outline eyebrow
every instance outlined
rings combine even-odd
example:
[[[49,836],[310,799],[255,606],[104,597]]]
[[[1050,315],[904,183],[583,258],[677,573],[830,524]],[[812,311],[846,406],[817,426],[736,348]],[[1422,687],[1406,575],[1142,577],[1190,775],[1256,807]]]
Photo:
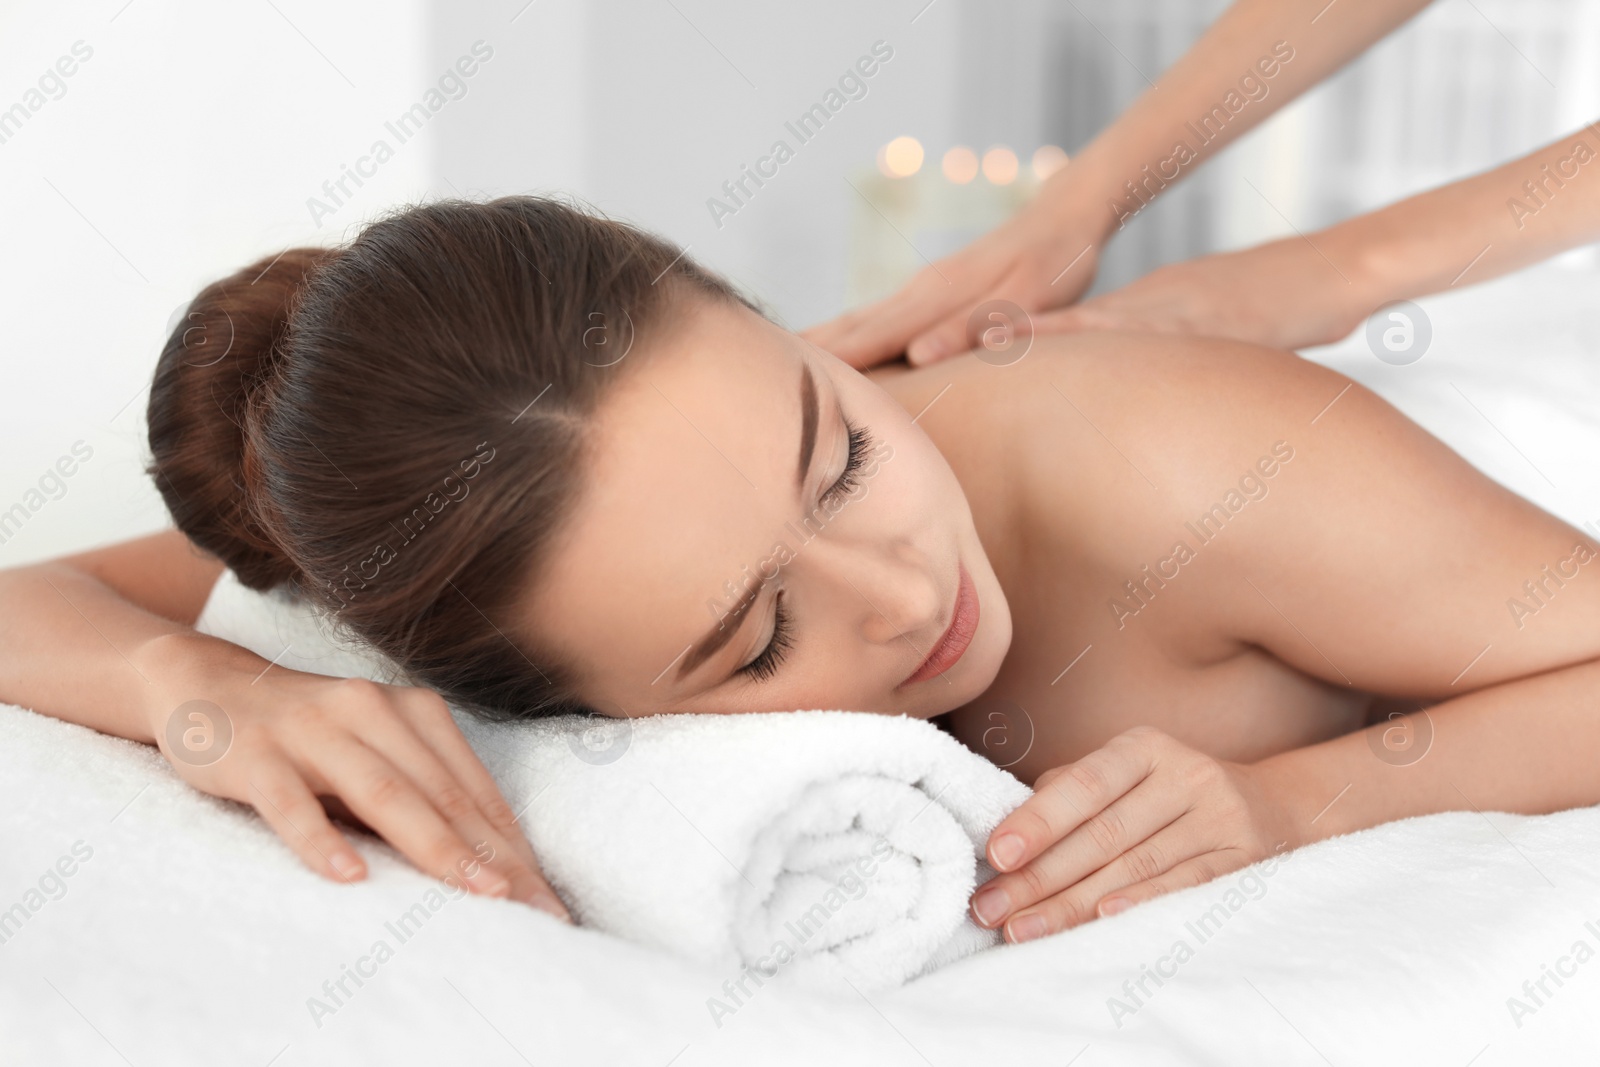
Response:
[[[736,603],[684,656],[674,677],[675,681],[685,678],[728,643],[739,631],[748,613],[770,580],[762,579],[744,593]],[[819,416],[816,384],[809,365],[803,365],[800,392],[801,406],[801,431],[798,454],[797,487],[803,487],[815,450]]]
[[[691,649],[681,662],[674,680],[682,680],[722,648],[739,632],[750,610],[767,584],[763,579],[750,588],[728,612]]]
[[[801,398],[802,420],[796,479],[797,487],[803,487],[814,449],[817,434],[818,414],[818,404],[816,387],[809,365],[804,365],[801,384]]]

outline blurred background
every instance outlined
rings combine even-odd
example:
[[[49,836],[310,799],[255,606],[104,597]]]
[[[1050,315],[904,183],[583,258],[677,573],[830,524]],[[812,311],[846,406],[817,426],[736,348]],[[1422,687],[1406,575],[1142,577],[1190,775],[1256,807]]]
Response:
[[[0,513],[26,500],[28,517],[0,531],[0,567],[155,530],[167,524],[161,501],[143,474],[145,385],[174,316],[206,281],[295,244],[340,242],[386,208],[440,196],[558,193],[665,235],[763,301],[779,321],[798,329],[885,292],[1002,219],[1182,53],[1226,4],[1220,0],[913,0],[754,6],[704,0],[398,0],[391,2],[100,0],[0,8],[0,192],[7,203],[0,274]],[[1408,26],[1227,151],[1130,223],[1106,254],[1096,292],[1121,284],[1162,263],[1313,229],[1528,151],[1600,114],[1600,4],[1590,0],[1440,0]],[[827,122],[805,126],[803,118],[863,55],[877,58],[876,70]],[[726,191],[781,139],[794,149],[771,176],[736,199]],[[1592,283],[1596,253],[1586,248],[1547,268]],[[74,473],[35,492],[62,456],[74,456]]]

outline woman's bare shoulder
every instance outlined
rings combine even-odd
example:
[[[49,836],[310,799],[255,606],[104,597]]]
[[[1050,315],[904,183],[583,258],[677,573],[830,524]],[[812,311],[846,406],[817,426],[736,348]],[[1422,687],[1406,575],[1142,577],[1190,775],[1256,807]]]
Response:
[[[1014,400],[1042,388],[1068,394],[1077,389],[1182,411],[1218,406],[1258,407],[1261,400],[1275,397],[1276,404],[1314,403],[1330,384],[1342,389],[1349,379],[1288,352],[1228,340],[1138,333],[1087,332],[1036,336],[1023,354],[993,354],[976,350],[933,365],[913,368],[901,359],[866,371],[866,375],[912,410],[949,386]]]
[[[1134,479],[1180,493],[1190,482],[1208,486],[1214,475],[1254,461],[1273,442],[1309,426],[1326,406],[1349,389],[1367,392],[1343,376],[1287,352],[1224,340],[1145,334],[1098,332],[1037,336],[1026,354],[1009,362],[976,352],[920,369],[896,363],[873,374],[874,379],[913,414],[924,413],[925,429],[957,441],[984,432],[1000,435],[1017,448],[1017,459],[1033,458],[1053,468],[1070,461],[1081,478]]]
[[[1175,531],[1246,479],[1282,462],[1273,458],[1301,447],[1321,410],[1348,390],[1382,406],[1382,402],[1346,378],[1286,352],[1226,341],[1133,333],[1086,333],[1037,337],[1023,358],[1007,363],[972,353],[933,366],[901,370],[880,383],[914,415],[948,458],[970,495],[1001,479],[1010,487],[1008,499],[1022,503],[1013,516],[1060,549],[1068,537],[1076,554],[1115,569],[1157,550],[1170,549]]]

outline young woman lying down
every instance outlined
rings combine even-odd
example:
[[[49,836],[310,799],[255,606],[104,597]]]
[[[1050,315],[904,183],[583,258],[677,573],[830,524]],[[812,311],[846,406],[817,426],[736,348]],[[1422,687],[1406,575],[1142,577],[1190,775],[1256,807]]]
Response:
[[[327,813],[353,814],[427,871],[470,870],[469,887],[562,912],[506,805],[450,718],[446,698],[498,720],[585,709],[609,716],[834,708],[932,719],[1038,788],[987,841],[998,876],[974,896],[974,917],[1016,942],[1060,930],[1320,838],[1416,814],[1467,809],[1541,813],[1600,801],[1593,695],[1600,682],[1600,573],[1589,538],[1492,482],[1360,385],[1286,353],[1229,342],[1114,334],[1038,337],[1030,352],[862,374],[775,324],[674,246],[545,198],[418,206],[376,223],[341,250],[294,249],[204,288],[164,348],[149,401],[151,468],[178,530],[0,574],[0,698],[164,749],[167,719],[194,698],[225,707],[236,734],[226,757],[205,767],[174,759],[177,773],[201,790],[253,805],[310,867],[333,878],[361,879],[364,865]],[[224,565],[257,590],[287,583],[407,669],[417,688],[295,673],[190,628]]]

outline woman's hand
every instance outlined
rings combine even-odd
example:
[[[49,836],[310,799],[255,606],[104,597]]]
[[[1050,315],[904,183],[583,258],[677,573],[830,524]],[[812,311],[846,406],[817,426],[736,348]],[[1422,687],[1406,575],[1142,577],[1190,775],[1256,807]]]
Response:
[[[1296,831],[1282,804],[1246,766],[1212,759],[1149,727],[1132,728],[1076,763],[1044,772],[1036,782],[1036,794],[1005,818],[990,836],[987,851],[990,864],[1002,873],[979,889],[972,901],[973,916],[983,927],[1003,927],[1006,940],[1015,943],[1058,932],[1171,891],[1202,883],[1299,844]]]
[[[244,650],[231,648],[219,663],[215,643],[172,634],[156,641],[145,671],[155,687],[146,714],[160,749],[181,777],[202,791],[251,805],[313,871],[338,881],[358,881],[367,873],[361,857],[330,820],[323,801],[339,814],[352,813],[426,873],[480,893],[527,902],[570,922],[567,912],[538,869],[534,855],[497,786],[459,731],[444,700],[431,690],[303,673],[274,666]]]
[[[904,352],[912,365],[930,364],[968,350],[992,324],[987,317],[971,322],[978,306],[992,300],[1007,300],[1029,314],[1071,303],[1088,289],[1095,275],[1100,249],[1112,218],[1100,199],[1078,194],[1064,182],[1071,165],[1046,184],[1027,208],[959,252],[919,271],[898,293],[802,332],[803,337],[860,370],[895,358]]]
[[[1162,267],[1125,286],[1066,309],[1033,316],[1035,334],[1095,329],[1198,335],[1243,341],[1284,349],[1294,349],[1341,340],[1382,302],[1363,281],[1355,256],[1340,251],[1333,241],[1316,234],[1317,246],[1297,236],[1234,252],[1210,255]]]

